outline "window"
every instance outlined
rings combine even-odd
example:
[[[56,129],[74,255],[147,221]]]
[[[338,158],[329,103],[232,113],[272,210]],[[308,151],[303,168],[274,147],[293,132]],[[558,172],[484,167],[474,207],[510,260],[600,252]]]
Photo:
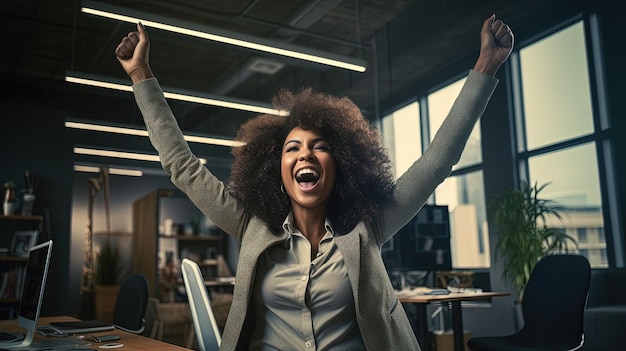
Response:
[[[454,268],[484,268],[490,266],[490,253],[488,235],[486,228],[486,215],[482,171],[477,171],[449,177],[435,190],[436,204],[441,205],[447,205],[450,213],[451,247],[452,264]]]
[[[586,256],[594,268],[607,267],[615,251],[606,252],[609,246],[621,247],[618,230],[611,230],[612,235],[605,237],[605,220],[617,214],[606,208],[602,194],[613,200],[615,186],[607,172],[611,156],[608,121],[603,94],[599,93],[603,84],[602,62],[595,62],[599,55],[597,21],[592,13],[586,22],[580,19],[574,19],[540,38],[519,44],[509,59],[515,123],[515,147],[518,177],[531,183],[550,183],[540,194],[545,198],[554,200],[566,209],[562,214],[562,220],[554,219],[547,225],[562,229],[577,241],[569,248]],[[459,162],[453,169],[452,173],[436,190],[429,202],[438,205],[448,205],[450,210],[452,263],[454,268],[489,268],[491,256],[487,234],[486,203],[484,196],[481,129],[478,123],[473,130]],[[421,154],[428,145],[441,125],[464,82],[464,78],[415,97],[415,101],[383,119],[384,140],[392,155],[397,177]]]
[[[558,32],[544,39],[520,49],[521,75],[523,93],[524,125],[526,132],[526,146],[529,150],[588,134],[593,132],[592,110],[585,47],[583,22],[579,21],[573,25]]]
[[[548,225],[568,228],[568,234],[576,233],[579,252],[587,257],[594,268],[607,266],[606,253],[606,242],[588,234],[590,230],[604,227],[601,191],[603,174],[598,161],[599,153],[604,149],[597,145],[603,142],[601,130],[596,130],[595,126],[603,126],[599,116],[594,115],[591,79],[585,37],[585,23],[580,20],[540,40],[521,47],[519,51],[518,84],[513,87],[516,92],[518,137],[518,163],[520,167],[520,177],[532,183],[550,183],[542,192],[543,197],[554,200],[566,209],[562,215],[562,221],[554,220]]]
[[[383,118],[383,135],[384,145],[390,152],[390,156],[394,169],[394,173],[396,179],[406,171],[412,163],[420,157],[422,149],[419,122],[420,124],[419,113],[419,102],[413,102],[395,111],[390,115]]]
[[[598,227],[597,229],[596,227],[597,234],[597,238],[598,242],[605,242],[606,239],[605,238],[604,228],[600,227]]]

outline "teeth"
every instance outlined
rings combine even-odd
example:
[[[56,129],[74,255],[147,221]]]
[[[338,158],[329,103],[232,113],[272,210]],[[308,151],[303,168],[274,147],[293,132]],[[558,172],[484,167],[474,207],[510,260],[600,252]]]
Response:
[[[301,184],[307,183],[311,183],[309,185],[316,183],[319,179],[319,173],[315,170],[310,168],[306,168],[306,169],[299,170],[296,175],[296,181],[297,181]]]
[[[307,168],[300,170],[297,172],[296,177],[300,177],[305,174],[311,174],[316,177],[319,177],[319,175],[317,171],[313,169]]]

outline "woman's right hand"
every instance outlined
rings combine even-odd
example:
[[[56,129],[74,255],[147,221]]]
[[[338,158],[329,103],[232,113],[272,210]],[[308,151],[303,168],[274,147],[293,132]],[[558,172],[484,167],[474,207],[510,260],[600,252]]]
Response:
[[[148,34],[143,24],[139,23],[137,25],[137,31],[130,32],[126,37],[125,36],[117,47],[115,51],[116,56],[122,67],[134,84],[146,79],[154,76],[149,65],[149,55],[150,43]]]

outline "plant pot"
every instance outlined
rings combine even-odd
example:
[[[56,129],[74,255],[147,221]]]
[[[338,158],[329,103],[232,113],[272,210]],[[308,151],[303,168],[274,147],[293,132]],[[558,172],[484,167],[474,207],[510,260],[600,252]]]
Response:
[[[16,213],[19,207],[19,202],[16,197],[14,185],[7,186],[5,183],[5,191],[3,205],[3,214],[7,216],[12,215]]]
[[[3,214],[7,216],[16,214],[19,208],[19,203],[16,201],[5,201],[3,204]]]
[[[120,285],[94,285],[94,292],[95,318],[103,321],[112,322],[116,300],[119,293]]]

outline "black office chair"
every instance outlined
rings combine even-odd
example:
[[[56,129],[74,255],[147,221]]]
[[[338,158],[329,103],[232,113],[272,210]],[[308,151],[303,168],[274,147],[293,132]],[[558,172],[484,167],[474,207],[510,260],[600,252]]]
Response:
[[[146,310],[149,297],[149,289],[148,282],[145,276],[141,274],[133,274],[124,279],[120,286],[119,294],[116,300],[112,323],[116,328],[122,330],[132,333],[139,334],[143,332],[145,328],[145,321],[144,317]]]
[[[584,256],[576,255],[553,255],[545,257],[538,262],[532,272],[524,292],[522,304],[522,310],[524,321],[524,326],[519,332],[506,336],[488,336],[471,338],[468,342],[469,348],[474,351],[523,351],[540,350],[545,351],[552,350],[557,351],[576,350],[582,347],[584,341],[583,328],[583,320],[589,288],[591,268],[588,261]]]

